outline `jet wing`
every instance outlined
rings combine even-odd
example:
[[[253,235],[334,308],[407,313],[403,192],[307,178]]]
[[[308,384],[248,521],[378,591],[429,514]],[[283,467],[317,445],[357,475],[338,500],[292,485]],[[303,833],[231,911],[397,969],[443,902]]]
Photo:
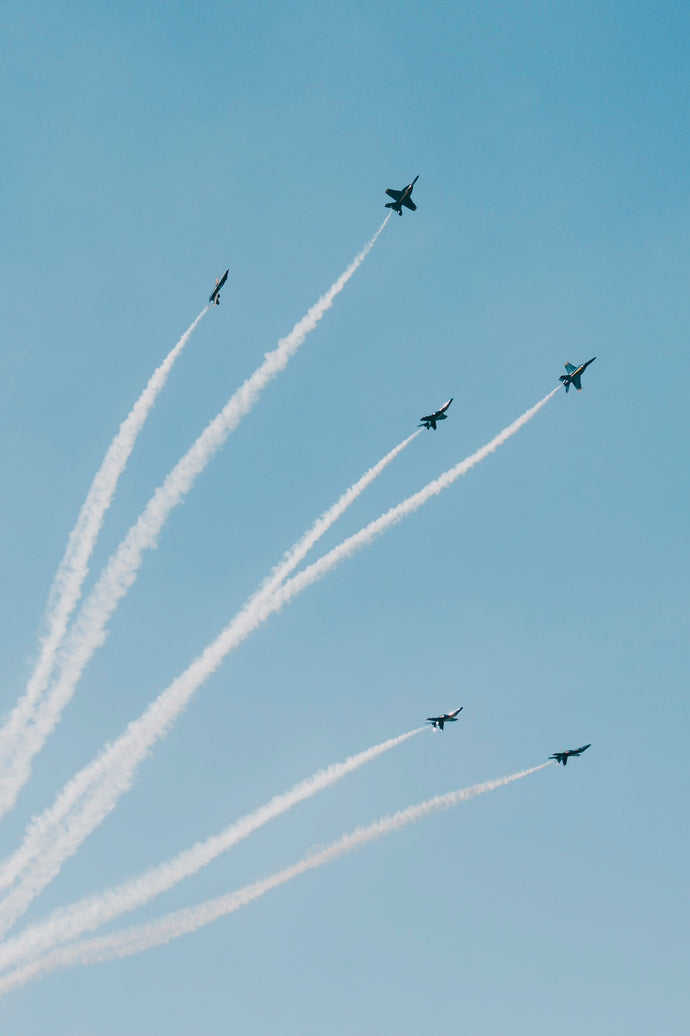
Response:
[[[401,202],[404,206],[413,211],[417,210],[416,204],[408,197]],[[386,192],[389,193],[391,192]]]
[[[214,302],[221,289],[222,289],[228,278],[229,270],[230,269],[226,270],[221,279],[216,281],[216,284],[213,291],[209,297],[209,303]]]
[[[581,374],[573,375],[572,383],[577,390],[581,390]]]
[[[403,192],[402,190],[398,190],[390,188],[385,190],[385,194],[392,198],[396,201],[399,201],[402,196]]]
[[[565,364],[565,368],[568,374],[570,374],[576,370],[577,368],[572,364],[568,362],[566,363]]]

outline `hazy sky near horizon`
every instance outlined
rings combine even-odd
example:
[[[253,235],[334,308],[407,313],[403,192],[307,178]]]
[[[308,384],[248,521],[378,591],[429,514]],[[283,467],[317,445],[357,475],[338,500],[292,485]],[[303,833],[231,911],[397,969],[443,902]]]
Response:
[[[197,933],[123,961],[54,972],[0,1002],[3,1034],[224,1033],[524,1033],[679,1034],[687,1032],[687,776],[682,753],[688,730],[688,144],[690,11],[679,2],[339,3],[65,3],[7,3],[0,13],[4,150],[0,476],[5,489],[0,518],[0,711],[9,712],[32,670],[48,589],[90,482],[116,430],[154,369],[203,307],[216,278],[231,267],[222,298],[194,332],[139,439],[97,543],[86,590],[171,467],[247,376],[338,277],[383,222],[386,186],[402,187],[416,175],[417,212],[393,217],[363,265],[170,518],[11,814],[2,820],[1,857],[15,849],[30,818],[199,654],[309,524],[434,408],[454,396],[446,423],[417,437],[321,542],[316,557],[471,453],[554,388],[564,364],[596,357],[579,392],[560,393],[496,454],[276,614],[225,662],[141,769],[133,789],[33,905],[16,930],[81,895],[102,890],[210,835],[309,774],[462,703],[461,723],[414,738],[267,826],[200,873],[109,930],[199,902],[265,876],[354,827],[428,797],[538,764],[554,751],[592,742],[586,755],[430,818],[295,881]]]

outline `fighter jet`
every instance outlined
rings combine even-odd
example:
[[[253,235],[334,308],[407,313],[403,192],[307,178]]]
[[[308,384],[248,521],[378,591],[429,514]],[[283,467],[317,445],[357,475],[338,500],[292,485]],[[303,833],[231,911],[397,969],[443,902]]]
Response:
[[[592,745],[588,744],[579,748],[555,753],[548,758],[555,759],[559,764],[562,763],[565,767],[567,764],[568,757],[578,757],[587,749]]]
[[[445,420],[447,416],[445,412],[453,401],[453,397],[451,397],[445,404],[436,411],[429,415],[424,416],[419,419],[421,423],[418,427],[425,427],[428,431],[431,427],[435,431],[438,420],[439,421]]]
[[[445,722],[457,722],[459,712],[464,708],[462,706],[451,712],[435,717],[428,717],[426,721],[431,723],[434,728],[443,731]]]
[[[414,185],[419,178],[419,173],[413,181],[402,189],[398,190],[391,188],[386,189],[385,193],[395,201],[387,203],[385,207],[392,209],[402,216],[402,205],[415,212],[417,207],[411,199],[411,196]]]
[[[568,374],[560,376],[559,380],[563,383],[566,393],[572,383],[578,391],[581,390],[581,376],[585,370],[597,358],[594,357],[578,367],[576,367],[569,362],[564,365]]]
[[[209,303],[214,303],[219,306],[220,302],[220,291],[226,283],[229,272],[228,268],[220,280],[216,279],[216,284],[214,289],[209,298]]]

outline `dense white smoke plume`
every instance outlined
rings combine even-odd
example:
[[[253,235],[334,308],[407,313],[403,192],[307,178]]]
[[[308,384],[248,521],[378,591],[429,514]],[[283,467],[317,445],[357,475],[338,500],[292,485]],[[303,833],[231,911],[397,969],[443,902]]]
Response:
[[[226,656],[269,616],[360,548],[444,489],[492,453],[530,420],[558,390],[558,387],[473,454],[355,534],[272,592],[258,591],[231,622],[188,668],[170,684],[136,721],[130,723],[125,732],[67,784],[52,806],[29,824],[23,845],[0,868],[0,887],[6,887],[19,877],[18,885],[9,891],[0,904],[0,936],[7,932],[33,899],[57,874],[62,864],[114,807],[121,794],[130,787],[138,766],[158,740],[164,736],[202,682],[216,670]]]
[[[30,761],[41,749],[73,695],[84,668],[105,639],[107,624],[119,602],[136,580],[144,552],[153,546],[170,513],[191,489],[195,481],[243,418],[253,407],[265,387],[287,364],[368,255],[390,218],[389,213],[377,232],[344,272],[272,352],[266,354],[264,361],[234,394],[220,413],[210,423],[156,491],[139,518],[111,558],[93,590],[84,603],[67,638],[58,663],[58,673],[39,708],[33,710],[32,721],[18,726],[19,715],[10,721],[7,733],[7,748],[11,769],[0,789],[0,813],[13,805],[19,791],[30,775]],[[62,637],[52,638],[50,671],[41,663],[41,690],[45,689],[46,683],[55,664],[55,653]],[[66,624],[68,612],[62,608],[66,615],[55,624],[56,630]],[[70,613],[78,597],[78,593],[70,605]],[[32,692],[32,703],[36,697],[35,688]]]
[[[201,869],[262,826],[393,748],[400,745],[430,727],[421,727],[380,743],[312,775],[229,826],[219,834],[197,844],[160,865],[103,893],[89,896],[56,911],[44,921],[24,930],[20,935],[0,945],[0,971],[26,958],[43,953],[54,946],[69,942],[119,916],[142,906],[155,897]]]
[[[0,980],[0,993],[4,993],[56,968],[82,964],[89,964],[135,954],[164,943],[197,929],[243,907],[272,889],[284,884],[301,874],[321,866],[369,842],[385,836],[438,811],[448,809],[469,799],[504,786],[545,768],[552,764],[548,761],[539,765],[508,776],[487,781],[433,798],[383,818],[368,826],[358,828],[325,848],[314,851],[297,863],[235,892],[212,899],[195,907],[173,912],[157,920],[105,936],[79,942],[51,952],[11,972]]]
[[[166,382],[171,369],[194,331],[208,310],[207,305],[182,336],[151,376],[145,388],[118,430],[90,487],[76,523],[69,536],[67,546],[50,590],[44,623],[46,631],[41,643],[39,656],[24,692],[0,730],[0,817],[15,804],[19,791],[29,775],[31,759],[37,750],[32,739],[27,739],[27,728],[46,688],[55,665],[56,656],[65,635],[70,617],[81,595],[83,584],[89,570],[89,561],[118,484],[141,430]]]

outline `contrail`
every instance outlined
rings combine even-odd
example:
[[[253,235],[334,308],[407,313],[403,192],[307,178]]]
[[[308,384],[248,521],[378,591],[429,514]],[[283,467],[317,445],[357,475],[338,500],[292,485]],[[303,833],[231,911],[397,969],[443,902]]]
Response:
[[[482,447],[402,502],[389,510],[355,534],[349,537],[321,558],[288,581],[271,599],[271,612],[276,611],[304,589],[319,579],[342,561],[351,556],[363,546],[372,542],[375,538],[410,514],[417,510],[433,496],[440,493],[494,452],[534,417],[539,410],[559,391],[560,386],[552,391]]]
[[[191,489],[196,479],[242,419],[253,407],[265,387],[287,364],[368,255],[391,217],[389,213],[376,233],[345,271],[272,352],[266,354],[264,361],[234,394],[220,413],[210,423],[157,489],[139,518],[110,559],[92,592],[84,603],[67,639],[59,665],[59,676],[47,693],[45,701],[26,732],[22,732],[21,752],[12,764],[12,771],[0,793],[5,810],[13,804],[19,791],[30,775],[30,761],[40,750],[57,723],[64,708],[72,698],[77,683],[87,663],[106,638],[106,626],[119,601],[136,580],[144,551],[154,546],[158,535],[170,513]]]
[[[382,472],[421,432],[417,430],[397,445],[345,492],[314,524],[295,545],[286,552],[282,562],[277,565],[250,600],[254,603],[259,597],[262,599],[272,594],[306,556],[309,551],[347,509]]]
[[[235,892],[211,899],[195,907],[173,912],[157,920],[109,935],[82,941],[51,952],[16,969],[0,979],[0,993],[4,993],[56,968],[93,963],[129,956],[173,940],[237,910],[275,888],[308,871],[315,869],[368,843],[383,837],[425,817],[521,779],[552,764],[548,761],[539,765],[508,776],[491,780],[435,797],[383,818],[366,827],[360,827],[325,848],[313,851],[300,861],[266,878],[249,885]]]
[[[189,327],[151,376],[145,388],[120,427],[109,447],[103,461],[92,482],[76,523],[69,536],[67,546],[50,589],[44,622],[46,632],[41,642],[39,656],[24,692],[0,730],[0,817],[13,806],[23,780],[17,780],[17,772],[23,772],[32,757],[26,753],[23,739],[26,726],[47,685],[55,664],[56,655],[65,635],[69,619],[81,595],[83,583],[89,571],[88,564],[107,511],[112,501],[120,477],[132,452],[138,436],[166,382],[173,365],[209,308],[207,305]]]
[[[129,787],[137,766],[156,740],[164,735],[178,713],[183,710],[194,691],[218,665],[223,656],[210,668],[204,662],[213,645],[155,701],[136,722],[131,723],[123,735],[67,784],[52,807],[28,825],[23,845],[4,864],[0,873],[0,887],[7,888],[26,868],[30,870],[15,889],[8,893],[0,905],[0,930],[5,933],[32,899],[56,874],[64,860],[74,853],[81,842],[115,805],[120,795]],[[252,613],[265,606],[281,583],[305,557],[308,551],[365,489],[420,432],[416,431],[396,446],[370,469],[327,510],[288,552],[237,616],[235,622],[241,632],[241,618],[248,610]]]
[[[0,905],[0,938],[4,935],[36,896],[58,872],[62,864],[114,807],[120,796],[130,787],[139,764],[182,712],[196,690],[218,667],[225,657],[272,614],[351,554],[455,481],[504,443],[535,415],[558,390],[556,388],[484,446],[421,490],[362,529],[271,593],[260,590],[181,675],[177,677],[121,736],[68,782],[51,806],[28,825],[23,845],[5,863],[0,871],[0,887],[5,888],[19,877],[17,886],[9,891]]]
[[[72,941],[121,915],[144,905],[155,897],[201,869],[262,826],[388,751],[430,727],[420,727],[404,734],[394,737],[319,771],[235,822],[219,834],[199,843],[162,864],[101,894],[91,895],[56,911],[43,922],[26,929],[18,936],[0,946],[0,970],[45,952],[55,946]]]

